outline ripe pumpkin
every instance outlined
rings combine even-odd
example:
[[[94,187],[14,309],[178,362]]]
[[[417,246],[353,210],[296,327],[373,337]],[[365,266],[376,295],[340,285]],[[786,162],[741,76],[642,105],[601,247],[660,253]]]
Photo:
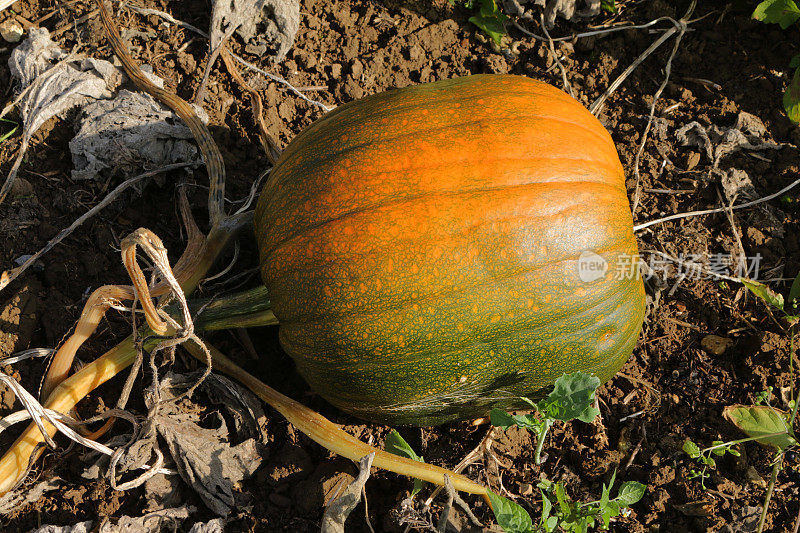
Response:
[[[476,75],[380,93],[336,108],[298,135],[284,151],[260,197],[254,218],[263,278],[280,326],[280,341],[312,388],[332,404],[359,417],[392,424],[428,425],[487,414],[491,407],[520,407],[519,396],[537,397],[549,390],[559,375],[581,370],[607,381],[630,356],[640,331],[644,312],[644,287],[639,275],[619,275],[614,265],[629,264],[637,249],[622,168],[612,140],[600,123],[575,100],[547,84],[513,75]]]

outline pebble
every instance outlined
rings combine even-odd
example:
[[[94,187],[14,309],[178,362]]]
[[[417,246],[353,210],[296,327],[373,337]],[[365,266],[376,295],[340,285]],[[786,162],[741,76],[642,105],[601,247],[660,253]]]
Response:
[[[0,36],[7,42],[12,43],[16,43],[20,41],[24,33],[23,28],[20,23],[13,19],[7,19],[0,24]]]
[[[714,335],[706,335],[701,341],[701,348],[707,353],[717,356],[724,354],[727,349],[731,347],[734,343],[732,339],[727,338]]]
[[[745,472],[745,476],[748,481],[753,483],[761,487],[766,487],[766,482],[764,479],[753,466],[749,466]]]

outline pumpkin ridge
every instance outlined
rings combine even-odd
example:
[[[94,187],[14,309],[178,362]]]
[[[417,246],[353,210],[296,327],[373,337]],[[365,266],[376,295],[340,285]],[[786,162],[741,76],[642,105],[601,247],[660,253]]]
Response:
[[[437,131],[463,127],[469,125],[479,125],[484,122],[494,123],[498,120],[491,116],[486,116],[462,121],[412,130],[405,130],[399,134],[378,139],[373,139],[351,144],[333,151],[329,155],[315,158],[314,163],[316,165],[329,162],[360,148],[372,147],[382,144],[394,144],[399,140],[412,136],[428,134]],[[616,150],[613,140],[604,128],[597,129],[574,123],[569,123],[595,136],[598,141],[608,144]],[[518,115],[504,118],[504,122],[514,122],[541,119],[544,123],[555,118],[536,114],[530,115]],[[273,176],[279,173],[286,167],[293,168],[290,164],[303,158],[285,157],[271,170]],[[587,159],[587,162],[596,162],[596,160]],[[606,135],[598,132],[603,131]]]
[[[388,111],[400,114],[418,109],[420,100],[424,100],[430,93],[417,88],[421,86],[410,86],[402,89],[397,89],[369,95],[357,101],[349,102],[338,107],[326,114],[296,137],[284,151],[287,156],[296,150],[293,145],[300,146],[303,136],[311,136],[325,126],[330,121],[336,119],[343,121],[339,126],[357,127],[364,119],[382,117]],[[462,102],[465,97],[478,99],[482,97],[496,98],[498,90],[503,90],[507,84],[503,82],[508,79],[512,83],[520,83],[519,76],[476,74],[461,78],[455,78],[427,84],[429,91],[431,86],[436,85],[435,97],[437,105],[441,107],[454,102]],[[562,106],[583,110],[583,114],[591,114],[580,103],[562,91],[545,83],[525,77],[520,89],[531,102],[541,98],[557,99]],[[386,105],[396,99],[398,91],[409,91],[417,98],[408,98],[399,104]],[[475,81],[475,77],[483,84],[478,88],[468,86]],[[474,78],[469,82],[465,83],[466,78]],[[465,92],[452,91],[455,88]],[[585,129],[586,125],[576,124]],[[380,110],[371,112],[375,108]]]
[[[443,288],[439,291],[421,294],[416,299],[403,300],[391,305],[381,304],[381,310],[398,310],[409,307],[414,304],[454,294],[459,290],[473,289],[505,280],[510,280],[530,273],[545,267],[560,263],[579,260],[579,255],[555,258],[542,262],[530,264],[525,267],[500,275],[492,277],[486,276],[480,278],[469,284],[459,284]],[[280,317],[281,324],[290,325],[307,325],[343,317],[370,315],[380,312],[362,308],[360,309],[353,309],[336,314],[332,313],[314,315],[305,310],[304,315],[307,320],[299,320],[295,318]],[[595,248],[594,252],[600,254],[622,248],[629,249],[631,243],[627,239],[616,241],[607,246]]]
[[[587,185],[611,188],[619,192],[624,191],[622,187],[606,182],[587,180],[565,182],[554,181],[538,182],[529,182],[512,185],[505,185],[494,187],[477,187],[468,189],[433,191],[417,194],[406,195],[392,200],[387,200],[363,206],[343,212],[333,217],[300,227],[293,232],[271,246],[267,249],[262,249],[262,262],[267,260],[276,250],[288,244],[309,231],[322,228],[329,224],[342,221],[351,216],[367,213],[373,210],[388,207],[396,206],[429,197],[457,197],[477,193],[503,192],[508,190],[521,189],[533,187],[563,187],[567,185]],[[554,216],[562,213],[575,206],[568,206],[558,211],[536,216],[529,216],[529,218],[537,218]],[[268,233],[265,228],[261,233]],[[579,157],[574,161],[582,161]]]

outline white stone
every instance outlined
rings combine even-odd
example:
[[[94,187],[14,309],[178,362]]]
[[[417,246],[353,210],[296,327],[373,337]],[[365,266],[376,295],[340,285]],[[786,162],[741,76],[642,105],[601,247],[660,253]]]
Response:
[[[7,19],[0,24],[0,36],[7,42],[12,43],[16,43],[20,41],[24,33],[23,28],[20,23],[13,19]]]

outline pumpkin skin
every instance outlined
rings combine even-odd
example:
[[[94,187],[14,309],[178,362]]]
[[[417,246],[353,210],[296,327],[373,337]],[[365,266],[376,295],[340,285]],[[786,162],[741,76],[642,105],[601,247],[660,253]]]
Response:
[[[283,152],[259,198],[254,220],[263,277],[280,327],[279,340],[313,390],[347,413],[382,423],[428,425],[484,415],[493,407],[524,407],[518,397],[542,397],[561,374],[582,370],[607,381],[629,358],[642,326],[645,297],[640,275],[619,275],[614,265],[629,263],[637,253],[623,171],[610,135],[586,109],[566,94],[544,83],[513,75],[475,75],[384,92],[340,106],[299,134]],[[610,267],[591,280],[578,271],[587,254],[598,254]]]

